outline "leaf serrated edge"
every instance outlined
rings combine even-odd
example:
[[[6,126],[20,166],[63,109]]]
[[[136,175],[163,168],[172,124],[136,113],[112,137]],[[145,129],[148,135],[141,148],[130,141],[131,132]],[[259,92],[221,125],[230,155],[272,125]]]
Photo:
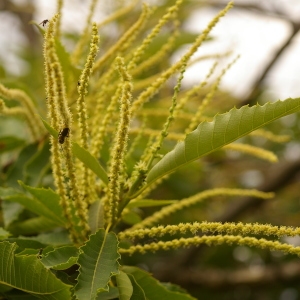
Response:
[[[243,110],[246,108],[253,110],[259,108],[264,108],[264,107],[277,105],[281,102],[282,103],[292,101],[298,102],[298,105],[294,104],[292,108],[285,110],[285,112],[279,115],[274,120],[274,118],[269,121],[267,121],[261,125],[256,127],[249,131],[229,141],[225,144],[215,148],[210,151],[205,153],[205,155],[211,153],[240,138],[259,128],[268,124],[282,117],[290,114],[299,111],[300,102],[300,98],[289,98],[285,100],[279,100],[275,102],[268,102],[263,105],[257,104],[253,106],[249,107],[249,105],[245,105],[240,108],[234,107],[227,112],[220,114],[219,113],[215,115],[212,121],[208,122],[209,121],[204,121],[199,124],[195,130],[186,135],[184,141],[180,142],[176,145],[174,149],[169,152],[155,165],[152,168],[149,172],[147,178],[147,185],[146,185],[134,195],[131,197],[134,198],[138,194],[145,189],[156,180],[162,177],[175,171],[177,169],[171,169],[164,173],[158,176],[151,177],[153,170],[156,170],[163,160],[164,162],[167,157],[173,154],[178,148],[182,147],[190,136],[192,134],[199,129],[200,126],[203,126],[203,124],[208,124],[212,125],[221,118],[226,115],[236,111]],[[203,155],[198,157],[185,163],[186,164],[191,162],[197,159]],[[286,103],[286,106],[290,104]],[[181,166],[185,164],[181,164]]]
[[[77,261],[77,263],[79,266],[79,273],[76,279],[77,283],[74,288],[74,294],[77,300],[82,300],[78,298],[76,294],[76,285],[77,287],[79,281],[78,280],[81,274],[83,274],[81,271],[82,264],[81,266],[80,261],[80,255],[83,254],[84,254],[84,251],[82,250],[86,245],[87,247],[87,243],[90,242],[92,237],[96,236],[99,231],[104,231],[104,238],[101,246],[101,250],[102,248],[106,239],[108,235],[109,234],[113,234],[115,237],[117,242],[116,249],[117,257],[115,260],[115,261],[117,265],[117,272],[110,272],[109,279],[113,276],[117,275],[120,271],[120,267],[119,260],[121,257],[121,256],[118,250],[119,248],[119,241],[116,234],[113,232],[108,232],[109,228],[108,226],[105,231],[103,228],[98,229],[98,231],[93,234],[91,234],[89,235],[89,239],[85,242],[86,243],[79,248],[79,253]],[[107,289],[99,288],[97,291],[96,298],[100,291],[108,291],[108,283],[107,281],[107,286],[106,284]],[[96,268],[93,269],[96,270]]]

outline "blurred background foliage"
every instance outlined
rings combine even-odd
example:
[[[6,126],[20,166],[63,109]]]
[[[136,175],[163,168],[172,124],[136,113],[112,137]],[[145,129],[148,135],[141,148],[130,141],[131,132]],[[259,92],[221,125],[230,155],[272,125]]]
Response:
[[[239,188],[255,188],[265,191],[276,191],[276,197],[270,201],[251,198],[215,198],[206,201],[166,219],[164,224],[174,224],[193,221],[235,221],[269,223],[275,225],[299,226],[300,209],[299,192],[300,167],[299,126],[298,116],[293,115],[266,126],[269,130],[276,134],[288,134],[291,138],[290,142],[282,144],[276,143],[257,137],[245,137],[243,141],[272,151],[278,155],[279,162],[274,164],[228,150],[218,151],[179,170],[153,191],[150,197],[156,199],[180,199],[210,188],[220,187]],[[160,252],[155,254],[139,255],[124,259],[124,263],[137,265],[151,272],[161,281],[177,283],[199,299],[285,299],[289,300],[300,299],[300,263],[298,257],[251,248],[232,246],[207,247],[202,246],[197,248],[182,249],[166,253]],[[0,0],[0,16],[8,15],[16,24],[11,30],[18,30],[22,36],[21,46],[13,54],[19,56],[22,72],[9,72],[5,58],[0,61],[0,82],[10,88],[19,88],[27,92],[34,100],[42,117],[46,118],[43,62],[42,51],[42,34],[29,22],[34,20],[38,23],[43,20],[35,20],[36,1],[18,1]],[[16,180],[21,180],[28,185],[48,187],[53,186],[49,161],[49,149],[47,140],[32,145],[24,119],[15,117],[0,116],[1,185],[20,188]],[[265,62],[264,70],[253,84],[250,93],[241,97],[233,96],[232,91],[219,89],[205,113],[209,118],[218,112],[225,112],[233,106],[239,107],[244,104],[263,103],[274,100],[268,96],[268,88],[265,84],[265,78],[298,33],[300,24],[286,18],[294,28],[287,40],[277,52]],[[100,54],[117,40],[120,35],[139,17],[140,9],[134,9],[130,14],[122,17],[100,30],[101,41]],[[149,110],[170,105],[170,98],[173,92],[174,81],[169,80],[158,95],[146,106]],[[184,1],[179,16],[182,21],[187,20],[193,10],[209,6],[217,10],[221,4],[215,1]],[[255,4],[241,5],[237,1],[235,10],[250,10],[262,14],[282,17],[285,12],[268,10]],[[147,51],[143,59],[150,57],[163,46],[172,28],[164,30]],[[175,51],[179,51],[193,41],[196,34],[182,30],[174,45]],[[62,39],[67,49],[72,50],[81,33],[70,29],[62,32]],[[165,69],[174,57],[170,56],[159,64],[141,74],[137,81],[147,78]],[[159,7],[149,20],[148,29],[154,25],[164,9],[175,2],[170,0],[157,2]],[[153,116],[149,115],[147,121],[149,128],[160,129],[166,117]],[[203,89],[188,105],[186,112],[194,111],[207,91]],[[185,125],[185,119],[179,119],[171,130],[179,133]],[[17,204],[11,210],[13,216],[11,222],[23,213]],[[168,141],[165,145],[165,153],[175,146],[175,141]],[[134,155],[138,158],[147,142],[146,138],[141,144],[141,150],[136,150]],[[300,245],[300,238],[292,238],[284,241]],[[139,211],[144,217],[153,212],[152,208]],[[6,101],[7,106],[11,107],[19,105],[16,101]],[[104,148],[102,158],[105,162],[109,150]],[[109,4],[107,10],[115,10],[114,4]],[[215,38],[212,34],[207,43],[213,42]],[[115,6],[122,5],[122,1],[116,1]],[[5,53],[7,61],[12,53]],[[9,35],[11,32],[2,32],[1,35]],[[14,232],[19,233],[20,228],[16,227]],[[189,86],[189,82],[185,82],[185,87]],[[239,85],[239,77],[235,83]]]

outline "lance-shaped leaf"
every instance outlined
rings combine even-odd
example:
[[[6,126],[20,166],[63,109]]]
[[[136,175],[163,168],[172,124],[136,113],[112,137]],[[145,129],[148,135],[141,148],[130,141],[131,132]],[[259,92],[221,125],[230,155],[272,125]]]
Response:
[[[127,274],[121,271],[120,272],[120,273],[116,275],[116,279],[119,292],[119,299],[122,300],[130,300],[133,293],[133,287],[129,278]]]
[[[89,241],[87,241],[85,245],[80,248],[80,254],[77,263],[79,266],[79,275],[77,279],[77,284],[75,287],[75,296],[80,300],[90,299],[91,300],[96,299],[97,295],[100,291],[108,291],[108,283],[112,275],[118,274],[119,263],[118,262],[120,256],[117,251],[118,247],[118,243],[116,235],[112,232],[108,233],[103,229],[99,229],[95,234],[91,235]]]
[[[133,275],[129,274],[127,274],[127,275],[131,281],[131,283],[133,287],[133,291],[132,295],[131,300],[147,300],[147,299],[143,290],[141,286],[139,286],[135,279]]]
[[[58,248],[57,248],[52,251],[48,252],[41,260],[41,261],[46,268],[51,268],[57,270],[64,270],[69,268],[76,263],[79,254],[79,250],[76,247],[72,246],[66,246]]]
[[[117,287],[110,286],[108,292],[104,291],[99,294],[98,295],[96,299],[97,300],[104,300],[119,299],[119,291]]]
[[[244,106],[239,109],[234,108],[227,113],[216,115],[212,122],[202,122],[197,129],[187,135],[184,141],[177,144],[175,148],[164,156],[149,172],[147,178],[147,186],[156,180],[174,171],[180,167],[201,157],[221,148],[226,145],[271,122],[282,117],[296,112],[300,110],[300,98],[293,99],[289,98],[284,101],[277,101],[273,103],[267,103],[263,106],[257,105],[250,107]]]
[[[187,294],[181,292],[173,291],[169,290],[164,286],[157,280],[155,279],[147,272],[135,267],[123,266],[122,270],[126,273],[133,276],[136,283],[138,287],[142,289],[145,295],[146,299],[151,300],[163,299],[166,300],[195,300],[195,298]],[[133,297],[135,300],[139,298]],[[142,297],[139,299],[143,299]]]
[[[59,195],[49,188],[48,189],[40,188],[34,188],[26,185],[20,181],[18,181],[21,186],[33,196],[32,198],[20,193],[15,193],[17,194],[5,197],[4,196],[4,200],[9,201],[16,202],[21,204],[31,211],[39,215],[40,216],[44,216],[52,221],[57,223],[57,225],[64,225],[65,221],[63,214],[62,209],[59,203],[60,198]]]
[[[59,231],[55,230],[55,231],[48,232],[39,234],[31,237],[29,238],[28,236],[27,239],[28,239],[39,242],[46,245],[50,245],[54,247],[55,247],[72,244],[68,233],[67,230],[63,230]]]
[[[63,283],[49,270],[47,270],[39,260],[36,255],[22,256],[15,256],[15,251],[17,247],[16,243],[2,242],[0,244],[0,283],[18,289],[40,299],[59,300],[71,299],[70,286]]]
[[[48,218],[41,216],[37,216],[39,217],[35,217],[27,219],[23,221],[18,221],[10,225],[8,229],[15,235],[30,235],[35,234],[40,232],[44,232],[52,230],[58,226],[56,222]]]

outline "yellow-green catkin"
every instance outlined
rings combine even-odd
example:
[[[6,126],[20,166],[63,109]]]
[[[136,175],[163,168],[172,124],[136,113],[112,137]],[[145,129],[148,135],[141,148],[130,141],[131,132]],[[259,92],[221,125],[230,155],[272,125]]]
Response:
[[[86,63],[79,80],[78,90],[79,96],[77,100],[77,108],[78,120],[80,131],[80,145],[86,149],[88,148],[88,133],[87,114],[85,101],[85,97],[87,93],[88,86],[91,73],[94,62],[99,49],[98,45],[99,43],[99,39],[97,27],[96,23],[93,23],[92,30],[92,37],[90,45],[90,51],[88,55]]]
[[[128,73],[125,66],[123,58],[117,56],[116,60],[117,68],[119,72],[122,79],[122,91],[120,100],[121,104],[120,113],[120,119],[118,127],[116,134],[109,173],[108,196],[107,201],[104,208],[106,213],[106,219],[108,224],[115,224],[119,216],[119,207],[121,199],[120,198],[120,188],[124,162],[124,159],[127,147],[129,127],[130,123],[131,115],[130,109],[131,105],[133,87],[131,81],[131,77]]]
[[[235,143],[233,144],[225,145],[223,149],[237,151],[243,153],[245,153],[258,158],[274,163],[278,162],[278,157],[272,152],[261,148],[246,144]]]
[[[51,150],[52,155],[51,156],[52,171],[55,185],[60,196],[60,205],[62,209],[64,216],[67,220],[66,227],[69,232],[71,240],[76,244],[80,244],[80,237],[75,228],[74,220],[72,214],[72,209],[73,205],[69,198],[64,176],[62,158],[61,158],[58,140],[51,136],[50,138]],[[52,38],[54,34],[54,27],[55,23],[51,20],[47,29],[45,33],[44,50],[45,68],[45,76],[46,90],[47,100],[48,118],[52,127],[57,130],[59,130],[60,124],[58,111],[56,103],[57,93],[56,86],[53,75],[51,65],[51,61],[48,56],[49,52],[53,51],[53,46],[51,42],[49,45],[49,42]]]
[[[147,77],[143,79],[140,79],[135,82],[135,90],[138,91],[142,90],[150,86],[154,81],[158,79],[161,75],[162,74],[158,73],[151,76]]]
[[[165,59],[166,57],[173,47],[176,39],[178,37],[179,33],[178,26],[179,28],[179,23],[176,19],[174,22],[175,24],[174,29],[165,44],[155,53],[145,60],[140,63],[131,71],[133,77],[134,76],[135,76],[143,72],[144,72]],[[136,90],[136,85],[135,88]]]
[[[144,4],[143,6],[143,10],[137,22],[127,30],[111,48],[97,61],[96,62],[93,68],[93,72],[101,69],[105,62],[106,63],[113,55],[124,52],[131,44],[135,39],[137,35],[142,29],[147,20],[148,20],[150,12],[148,5]]]
[[[98,0],[92,0],[90,4],[89,13],[87,17],[87,19],[85,23],[85,28],[78,42],[75,47],[75,49],[72,54],[71,59],[73,64],[76,65],[77,65],[81,58],[84,51],[84,49],[88,42],[90,29],[92,21],[92,17],[93,17]]]
[[[147,170],[147,166],[146,162],[150,159],[152,152],[152,146],[155,141],[157,135],[159,135],[160,133],[158,130],[156,135],[150,134],[149,137],[148,142],[141,157],[139,161],[135,164],[134,169],[129,180],[128,181],[128,185],[131,189],[135,190],[134,186],[135,184],[138,189],[139,184],[143,183],[143,178],[146,177]],[[139,199],[143,199],[146,195],[146,192],[148,193],[148,189],[145,193],[143,193],[137,197],[135,197],[135,200]]]
[[[107,127],[110,123],[118,101],[121,91],[121,86],[117,83],[113,84],[112,78],[114,75],[114,71],[111,66],[100,79],[96,84],[96,87],[99,91],[96,96],[97,100],[95,112],[96,110],[97,114],[95,116],[93,121],[92,132],[91,134],[93,137],[91,148],[91,152],[95,157],[99,157],[100,151],[103,145],[104,139],[107,129]],[[124,33],[117,43],[108,50],[105,55],[100,58],[95,64],[93,68],[94,71],[100,69],[107,60],[112,56],[118,53],[123,52],[128,48],[133,41],[137,35],[142,29],[149,17],[150,11],[148,6],[144,4],[142,14],[136,23]],[[112,97],[106,110],[104,117],[100,112],[107,99],[103,100],[114,90],[116,91]],[[101,125],[99,128],[99,123]]]
[[[79,193],[76,175],[74,166],[72,152],[71,148],[72,146],[71,142],[72,136],[72,116],[68,106],[65,89],[64,80],[62,69],[55,51],[55,44],[54,37],[50,36],[47,40],[48,45],[47,60],[49,60],[49,68],[52,75],[54,77],[56,92],[54,99],[55,100],[59,118],[61,119],[59,123],[61,129],[69,128],[69,137],[65,139],[63,147],[65,162],[66,171],[66,175],[69,179],[70,194],[75,206],[76,210],[76,214],[80,220],[78,225],[83,228],[80,233],[84,239],[88,236],[89,228],[87,218],[87,205],[86,203]],[[55,24],[55,23],[59,15],[55,15],[51,21],[49,22]]]
[[[192,119],[188,127],[186,128],[185,133],[187,134],[194,130],[198,125],[200,123],[200,119],[203,113],[203,111],[207,106],[218,89],[221,80],[230,67],[236,62],[239,57],[238,55],[236,58],[223,69],[208,93],[203,100],[197,111],[195,115]]]
[[[165,15],[161,18],[157,24],[151,31],[147,37],[146,37],[142,43],[134,53],[132,58],[128,65],[128,69],[129,71],[133,70],[136,66],[142,55],[143,53],[144,55],[145,50],[156,36],[158,35],[162,28],[169,20],[175,16],[178,11],[181,4],[182,4],[183,0],[177,0],[174,5],[174,6],[170,7]]]
[[[21,104],[24,109],[24,114],[26,117],[30,131],[32,135],[34,140],[38,140],[45,132],[45,130],[38,115],[38,112],[34,105],[32,100],[24,91],[17,89],[9,89],[4,86],[5,85],[0,84],[0,96],[8,100],[16,100]]]
[[[270,141],[277,143],[284,143],[290,141],[291,137],[288,135],[276,135],[270,131],[263,129],[259,129],[250,133],[249,135],[254,136],[262,137]]]
[[[124,15],[128,14],[131,10],[133,10],[136,5],[139,1],[140,0],[132,0],[130,4],[128,6],[122,7],[114,12],[114,13],[102,21],[97,24],[98,28],[98,29],[111,22],[112,22],[118,18],[123,16]]]
[[[177,83],[174,89],[174,94],[172,98],[172,104],[169,110],[169,115],[164,125],[160,135],[159,135],[155,144],[153,147],[153,154],[151,158],[149,159],[148,163],[148,167],[150,167],[153,161],[153,160],[160,149],[162,145],[164,138],[168,136],[168,131],[171,123],[174,119],[174,112],[176,108],[177,104],[177,98],[181,88],[181,83],[183,79],[186,68],[187,61],[185,61],[182,66],[180,74],[178,78]]]
[[[88,133],[87,112],[85,98],[87,94],[88,90],[89,81],[93,65],[97,54],[99,49],[98,45],[99,43],[99,37],[96,23],[93,23],[92,28],[92,36],[90,44],[90,49],[85,66],[80,77],[78,89],[79,96],[77,100],[77,109],[78,121],[80,133],[80,145],[84,148],[88,150]],[[80,179],[79,185],[83,199],[89,203],[93,202],[91,198],[92,193],[93,189],[91,185],[93,176],[90,171],[85,165],[80,163],[79,167],[80,171],[77,173]]]
[[[263,199],[269,199],[275,196],[273,193],[267,193],[263,192],[253,189],[241,189],[219,188],[214,188],[216,189],[207,190],[203,192],[198,193],[190,197],[181,200],[175,203],[165,207],[160,210],[156,212],[151,216],[136,224],[128,230],[134,230],[140,228],[149,227],[153,225],[158,223],[169,215],[209,198],[217,196],[248,196],[255,197]]]
[[[57,0],[57,13],[59,17],[58,16],[57,20],[55,24],[56,26],[55,33],[57,38],[59,39],[61,35],[61,20],[62,14],[63,0]]]
[[[123,239],[136,240],[137,238],[141,239],[149,237],[154,239],[154,237],[158,238],[162,237],[166,235],[185,234],[191,234],[195,235],[199,232],[216,234],[217,233],[224,233],[234,235],[241,235],[246,236],[253,235],[276,236],[279,238],[285,236],[295,236],[300,235],[300,228],[296,226],[296,228],[284,226],[273,226],[269,224],[250,223],[246,223],[238,222],[240,223],[228,222],[224,223],[216,222],[209,222],[203,221],[205,222],[182,223],[175,225],[170,225],[139,229],[133,231],[129,231],[121,232],[118,235],[119,239]]]
[[[113,116],[118,106],[118,100],[120,96],[121,91],[121,87],[117,81],[113,77],[112,70],[115,74],[115,70],[111,67],[99,80],[96,85],[99,86],[98,91],[95,96],[96,100],[96,106],[93,107],[93,112],[97,112],[94,116],[92,124],[91,135],[93,138],[91,142],[91,152],[95,157],[99,157],[100,152],[104,143],[104,138],[107,132],[107,127],[111,124],[113,120]],[[113,96],[110,95],[113,94]]]
[[[147,162],[139,162],[135,168],[135,172],[134,176],[135,178],[129,191],[129,198],[140,188],[143,183],[145,176],[146,172],[148,171],[151,166],[153,161],[157,156],[160,149],[162,145],[163,141],[168,135],[168,130],[171,123],[174,119],[173,115],[177,104],[177,98],[181,87],[181,83],[183,79],[186,68],[186,61],[182,66],[176,85],[174,89],[174,93],[172,98],[172,102],[171,106],[169,110],[169,115],[164,125],[162,130],[156,140],[154,144],[150,149],[149,158]]]
[[[165,110],[158,110],[154,108],[144,108],[142,111],[138,112],[138,115],[144,115],[148,117],[167,117],[169,114],[169,112]],[[182,96],[178,102],[177,107],[176,105],[176,110],[174,111],[174,117],[179,118],[185,120],[190,120],[193,115],[195,114],[187,112],[182,112],[178,115],[179,114],[175,114],[177,112],[177,108],[180,104],[181,100],[187,93],[188,92],[184,91],[180,93],[182,94]],[[171,97],[167,97],[160,100],[164,103]],[[137,132],[137,128],[135,127],[131,129],[133,132]]]
[[[113,117],[113,115],[117,106],[121,91],[121,87],[118,86],[115,94],[113,95],[104,115],[104,116],[99,113],[95,116],[93,124],[92,136],[93,136],[91,147],[91,154],[96,157],[99,157],[100,152],[104,143],[104,138],[107,132],[107,128],[111,121]],[[100,126],[98,125],[101,124]]]
[[[141,129],[139,128],[131,128],[130,130],[130,134],[136,134],[144,136],[148,136],[150,137],[157,136],[159,135],[161,131],[157,130],[150,129],[146,128],[141,131]],[[169,132],[168,136],[166,138],[170,140],[177,141],[184,139],[185,135],[180,133]],[[151,144],[150,145],[151,147]]]
[[[276,241],[272,241],[264,239],[263,238],[259,239],[252,237],[248,237],[225,235],[216,235],[214,236],[208,236],[185,238],[175,239],[170,241],[164,242],[159,242],[142,245],[132,246],[127,249],[119,249],[119,254],[127,254],[131,255],[135,253],[139,253],[144,254],[149,251],[154,252],[159,250],[163,250],[167,251],[172,249],[176,249],[182,247],[198,246],[202,244],[205,244],[209,246],[226,244],[231,245],[236,244],[242,246],[246,246],[255,247],[263,249],[275,250],[280,251],[287,254],[292,254],[300,256],[300,247],[296,247],[292,245],[287,244]]]
[[[143,133],[146,127],[147,119],[145,116],[142,121],[142,123],[136,136],[131,144],[129,149],[128,150],[126,154],[126,160],[130,158],[134,152],[137,147],[143,136]],[[130,132],[131,134],[131,129]]]
[[[217,24],[221,17],[222,17],[233,7],[233,3],[231,0],[223,10],[219,12],[203,31],[195,41],[194,43],[185,55],[176,63],[164,72],[158,79],[154,81],[152,85],[148,87],[145,91],[140,94],[137,99],[133,102],[132,109],[132,113],[135,114],[145,102],[149,101],[151,97],[153,97],[159,90],[164,83],[176,72],[181,68],[184,63],[186,63],[201,45],[215,25]]]
[[[229,56],[233,54],[233,51],[227,51],[223,53],[207,54],[209,55],[202,55],[196,58],[192,59],[191,60],[188,65],[188,67],[189,67],[199,62],[206,60],[213,60],[211,59],[219,60],[223,58],[229,57]]]
[[[180,114],[181,114],[185,105],[193,96],[197,95],[202,88],[206,85],[210,77],[211,77],[217,66],[217,62],[215,62],[210,69],[205,78],[200,84],[196,85],[187,92],[178,102],[178,104],[175,111],[174,112],[174,117],[176,117]]]

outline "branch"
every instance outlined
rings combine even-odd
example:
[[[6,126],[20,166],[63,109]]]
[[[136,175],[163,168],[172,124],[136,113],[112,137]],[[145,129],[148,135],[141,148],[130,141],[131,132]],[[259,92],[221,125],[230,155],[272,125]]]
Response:
[[[296,22],[291,19],[290,16],[280,12],[274,4],[272,9],[269,8],[267,9],[259,5],[251,3],[244,4],[240,3],[235,3],[234,8],[236,9],[243,10],[257,14],[257,13],[261,15],[266,16],[285,21],[291,25],[292,29],[290,34],[280,47],[276,51],[273,56],[265,66],[261,74],[254,82],[252,86],[252,90],[249,95],[242,100],[239,104],[241,106],[249,104],[252,105],[256,104],[256,100],[263,90],[263,84],[270,71],[288,47],[292,42],[295,37],[300,30],[300,22]],[[208,1],[209,6],[218,8],[224,6],[224,2],[220,1]]]
[[[15,15],[19,20],[21,24],[20,23],[20,28],[26,37],[31,47],[36,50],[41,50],[37,47],[41,46],[39,44],[39,36],[34,28],[35,27],[31,24],[28,23],[33,20],[33,16],[34,14],[35,8],[34,4],[29,1],[26,2],[26,4],[15,4],[11,1],[7,0],[1,0],[0,3],[0,11],[4,11],[9,12]]]
[[[290,34],[283,44],[281,46],[274,54],[271,60],[266,64],[264,69],[262,73],[256,80],[253,84],[252,90],[250,94],[241,102],[240,101],[240,106],[247,105],[247,104],[254,105],[256,102],[257,97],[261,94],[262,90],[263,83],[270,71],[282,55],[284,52],[292,42],[295,37],[298,33],[300,29],[300,23],[297,23],[291,22],[292,28],[292,30]]]

